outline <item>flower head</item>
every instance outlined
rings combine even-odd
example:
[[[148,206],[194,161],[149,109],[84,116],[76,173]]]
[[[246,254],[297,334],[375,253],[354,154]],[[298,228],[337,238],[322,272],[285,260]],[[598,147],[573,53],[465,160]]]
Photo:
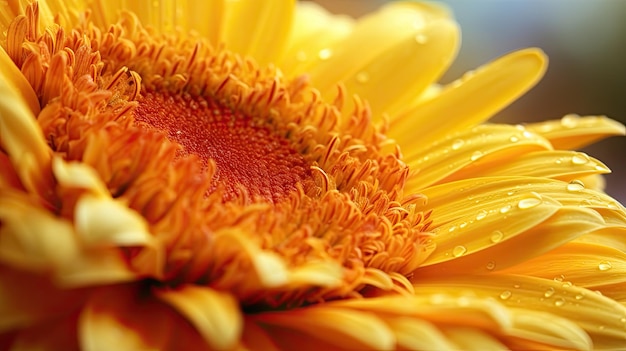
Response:
[[[623,126],[604,117],[565,116],[562,120],[521,126],[484,123],[488,118],[530,88],[543,75],[546,59],[539,49],[513,52],[444,87],[434,84],[456,54],[459,30],[447,10],[432,4],[394,3],[358,21],[333,16],[311,4],[209,1],[203,4],[138,2],[118,14],[119,7],[97,1],[86,8],[82,2],[43,1],[25,5],[15,1],[1,5],[0,160],[0,344],[9,348],[74,349],[302,349],[615,348],[626,343],[625,249],[626,208],[602,192],[600,175],[609,171],[600,161],[571,150],[606,136],[624,134]]]

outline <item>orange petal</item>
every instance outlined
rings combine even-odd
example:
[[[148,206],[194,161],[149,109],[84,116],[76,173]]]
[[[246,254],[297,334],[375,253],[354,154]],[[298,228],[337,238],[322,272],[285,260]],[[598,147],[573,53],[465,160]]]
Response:
[[[171,306],[188,319],[211,347],[218,350],[232,349],[239,341],[242,331],[243,322],[241,312],[238,303],[232,295],[216,291],[210,288],[190,285],[186,285],[175,289],[155,289],[156,296]]]

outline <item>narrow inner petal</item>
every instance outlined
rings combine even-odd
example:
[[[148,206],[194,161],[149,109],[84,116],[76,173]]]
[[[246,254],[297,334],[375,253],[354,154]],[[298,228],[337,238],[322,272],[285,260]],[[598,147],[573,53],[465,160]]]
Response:
[[[293,149],[288,140],[274,131],[271,127],[245,115],[201,97],[192,97],[188,95],[173,95],[157,92],[146,92],[140,102],[135,112],[135,119],[146,124],[150,128],[154,128],[166,133],[169,139],[182,145],[181,155],[197,155],[209,168],[209,159],[214,161],[216,168],[213,180],[215,189],[219,186],[224,186],[224,199],[229,200],[241,195],[242,191],[255,198],[262,198],[269,201],[276,201],[296,188],[296,185],[308,176],[308,166],[303,157]]]

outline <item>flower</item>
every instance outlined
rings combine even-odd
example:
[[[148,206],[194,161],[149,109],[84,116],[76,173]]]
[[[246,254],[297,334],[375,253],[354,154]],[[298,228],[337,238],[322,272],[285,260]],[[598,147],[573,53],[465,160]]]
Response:
[[[626,343],[626,240],[626,208],[602,192],[601,174],[610,171],[599,161],[573,150],[605,136],[624,134],[624,127],[604,117],[567,116],[558,121],[518,126],[483,123],[493,114],[531,87],[543,75],[546,59],[538,49],[525,49],[507,55],[444,87],[433,84],[455,56],[459,33],[447,10],[432,4],[394,3],[359,21],[332,16],[311,4],[234,1],[139,3],[117,16],[118,6],[95,1],[85,13],[83,2],[1,3],[0,97],[0,343],[4,348],[43,349],[397,349],[618,349]]]

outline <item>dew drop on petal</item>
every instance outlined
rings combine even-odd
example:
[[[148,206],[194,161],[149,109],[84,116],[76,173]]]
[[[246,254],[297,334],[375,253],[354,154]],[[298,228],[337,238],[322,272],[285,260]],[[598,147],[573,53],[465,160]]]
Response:
[[[465,254],[467,251],[466,247],[459,245],[454,248],[452,254],[453,252],[454,257],[459,257]]]
[[[582,294],[579,294],[575,295],[575,299],[578,300],[582,300],[584,298],[584,294],[580,293]]]
[[[457,150],[461,148],[465,143],[466,142],[462,139],[457,139],[453,142],[452,147],[452,149],[455,150]]]
[[[512,295],[511,291],[507,290],[505,291],[504,291],[500,294],[500,298],[503,300],[505,300],[509,299]]]
[[[586,154],[582,153],[577,153],[573,156],[572,157],[571,162],[576,165],[582,165],[588,163],[590,159],[589,158]]]
[[[560,122],[563,127],[570,128],[574,128],[578,125],[579,121],[579,117],[576,115],[571,114],[563,117]]]
[[[428,41],[428,37],[424,34],[417,34],[415,37],[416,42],[419,44],[426,44]]]
[[[370,79],[370,75],[366,72],[363,71],[356,74],[355,78],[357,82],[363,84],[367,83]]]
[[[522,286],[519,284],[515,284],[512,286],[516,289],[518,289]]]
[[[327,48],[323,49],[318,52],[318,57],[322,60],[326,60],[330,58],[333,54],[331,49]]]
[[[491,233],[490,239],[492,243],[497,243],[501,241],[504,236],[504,235],[501,231],[497,230]]]
[[[606,261],[602,261],[598,266],[598,269],[601,271],[607,271],[611,269],[612,268],[612,264],[610,262]]]
[[[585,189],[584,183],[582,181],[578,180],[572,180],[567,186],[567,190],[571,192],[576,192],[581,191]]]
[[[471,156],[470,159],[471,161],[475,161],[482,157],[483,156],[483,152],[479,151],[475,151]]]
[[[496,265],[495,261],[489,261],[486,266],[486,269],[491,271],[495,269]]]
[[[511,210],[512,206],[510,205],[506,205],[501,208],[500,208],[499,212],[503,214],[509,212]]]
[[[559,298],[555,300],[555,303],[554,301],[555,306],[560,307],[564,305],[565,305],[566,302],[565,299],[561,298]]]
[[[565,276],[563,275],[558,275],[560,276],[556,276],[556,277],[552,279],[556,282],[562,282],[565,278]]]
[[[544,297],[548,298],[554,295],[555,291],[555,289],[554,288],[550,288],[544,292]]]
[[[530,197],[520,200],[518,203],[518,208],[523,209],[528,209],[536,206],[540,204],[541,204],[542,200],[540,198],[536,197]]]
[[[482,210],[477,214],[476,219],[478,221],[484,219],[488,214],[488,212],[484,210]]]

